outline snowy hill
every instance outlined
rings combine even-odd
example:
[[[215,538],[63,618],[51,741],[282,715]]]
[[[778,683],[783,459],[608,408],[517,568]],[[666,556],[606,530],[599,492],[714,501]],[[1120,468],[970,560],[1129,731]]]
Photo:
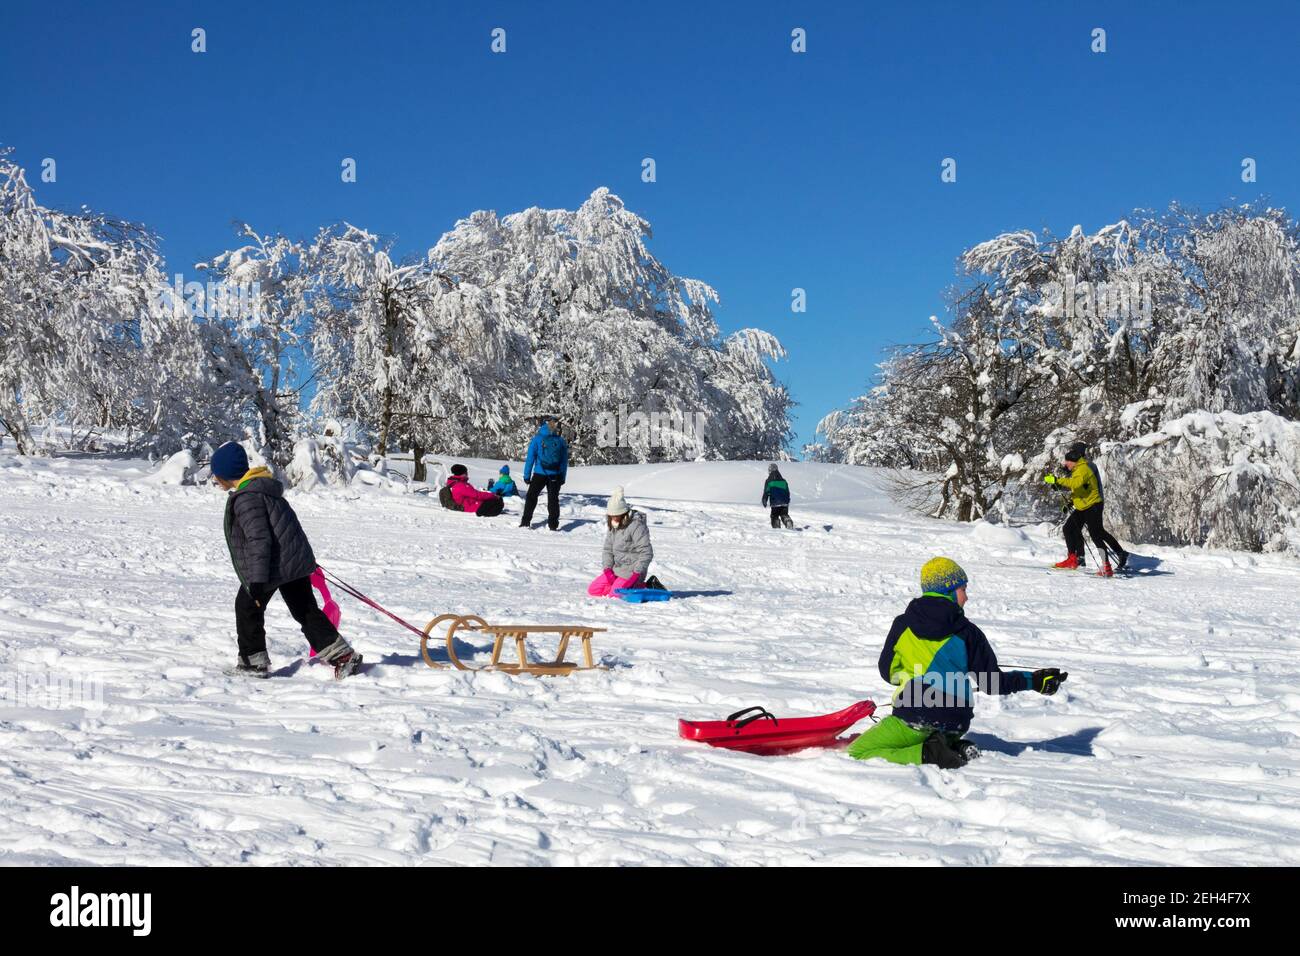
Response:
[[[342,595],[343,629],[373,666],[341,684],[302,660],[307,646],[278,599],[267,618],[276,678],[258,683],[223,676],[235,656],[233,606],[237,585],[221,535],[221,492],[153,483],[143,461],[19,460],[8,447],[0,455],[0,676],[0,863],[992,863],[1295,864],[1300,862],[1300,643],[1295,635],[1294,559],[1188,549],[1140,549],[1152,574],[1113,582],[1045,570],[1062,550],[1051,530],[954,525],[900,513],[884,492],[884,475],[868,469],[800,463],[786,465],[799,532],[773,532],[758,501],[766,465],[740,462],[573,469],[566,487],[560,533],[518,529],[519,500],[498,520],[442,511],[433,497],[386,484],[290,495],[323,565],[418,624],[443,611],[476,612],[492,622],[586,622],[609,629],[594,644],[610,671],[552,679],[428,669],[410,633]],[[1061,695],[980,699],[972,733],[986,757],[959,772],[858,763],[833,750],[762,759],[678,740],[677,717],[714,718],[755,703],[782,715],[825,713],[867,696],[886,706],[890,693],[874,666],[888,624],[915,593],[918,566],[936,552],[951,555],[971,573],[969,615],[986,630],[1005,665],[1062,666],[1072,674]],[[598,571],[604,497],[616,483],[649,515],[657,557],[653,570],[671,587],[702,593],[663,605],[638,606],[586,597],[585,584]],[[39,699],[49,677],[102,682],[102,708]],[[468,462],[480,487],[501,463]]]

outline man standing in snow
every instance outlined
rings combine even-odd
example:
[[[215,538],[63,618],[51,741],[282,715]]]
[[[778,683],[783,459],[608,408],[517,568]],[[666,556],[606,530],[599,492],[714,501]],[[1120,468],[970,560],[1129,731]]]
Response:
[[[241,586],[235,604],[239,657],[234,674],[266,678],[270,670],[264,625],[265,608],[277,590],[310,643],[317,659],[332,665],[337,679],[351,674],[362,660],[316,604],[310,577],[317,568],[312,548],[293,509],[283,497],[283,486],[266,467],[251,468],[244,448],[233,441],[220,446],[211,459],[211,473],[217,484],[228,492],[224,521],[225,539]]]
[[[523,478],[528,487],[520,527],[530,527],[535,508],[542,489],[547,490],[548,526],[553,532],[559,528],[559,490],[567,478],[568,455],[568,444],[559,433],[558,421],[548,417],[542,421],[538,431],[529,444],[526,455]]]
[[[1070,475],[1059,478],[1052,473],[1043,477],[1046,484],[1062,486],[1071,492],[1073,510],[1065,522],[1064,531],[1068,552],[1067,558],[1053,566],[1060,569],[1074,569],[1085,567],[1084,544],[1082,529],[1086,526],[1103,562],[1100,574],[1109,578],[1114,573],[1109,558],[1113,553],[1117,560],[1116,567],[1121,570],[1125,568],[1129,556],[1119,543],[1103,526],[1104,500],[1100,475],[1093,470],[1085,458],[1086,445],[1077,441],[1066,452],[1064,464]]]
[[[793,529],[793,522],[789,516],[790,492],[788,484],[781,474],[776,463],[771,463],[768,467],[768,474],[764,487],[762,498],[762,504],[771,508],[771,526],[775,529],[783,526],[788,529]]]
[[[980,754],[973,742],[962,739],[973,718],[971,675],[976,678],[980,691],[998,696],[1028,690],[1053,695],[1069,675],[1056,668],[1002,672],[986,635],[964,615],[968,578],[962,567],[947,557],[934,557],[921,568],[922,596],[911,601],[904,613],[895,618],[877,663],[882,678],[897,686],[892,713],[854,741],[848,751],[856,759],[881,758],[897,764],[932,764],[944,769],[956,769]]]

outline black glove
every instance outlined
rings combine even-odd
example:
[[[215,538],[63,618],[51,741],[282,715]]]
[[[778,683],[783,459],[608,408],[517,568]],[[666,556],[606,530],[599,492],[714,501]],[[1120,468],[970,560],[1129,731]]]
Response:
[[[1060,686],[1068,677],[1068,672],[1062,672],[1059,668],[1047,668],[1037,670],[1032,673],[1032,688],[1038,693],[1046,695],[1053,695],[1059,690]]]
[[[250,596],[258,607],[264,607],[275,590],[268,583],[260,582],[258,583],[249,583],[245,587]]]

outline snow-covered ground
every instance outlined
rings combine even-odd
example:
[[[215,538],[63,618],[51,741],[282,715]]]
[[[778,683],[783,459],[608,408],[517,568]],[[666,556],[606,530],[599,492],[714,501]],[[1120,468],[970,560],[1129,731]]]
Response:
[[[420,624],[442,611],[475,612],[494,622],[587,622],[609,628],[595,643],[609,670],[551,679],[428,669],[411,634],[343,595],[344,629],[373,666],[342,683],[301,660],[307,645],[278,600],[267,620],[277,678],[259,682],[224,676],[235,655],[232,605],[237,585],[222,538],[219,490],[154,484],[143,461],[18,460],[8,448],[0,463],[0,864],[620,863],[1300,864],[1300,642],[1297,635],[1299,564],[1285,557],[1161,548],[1143,578],[1107,581],[1044,569],[1062,550],[1051,530],[961,526],[899,513],[884,492],[884,476],[866,469],[797,463],[785,466],[800,532],[773,532],[758,501],[766,466],[741,463],[573,469],[565,493],[561,534],[517,529],[519,501],[493,520],[439,510],[435,498],[376,486],[291,496],[324,566]],[[937,552],[956,558],[971,574],[969,614],[989,635],[1005,664],[1064,667],[1071,675],[1061,695],[981,699],[972,735],[986,756],[960,772],[856,762],[834,750],[763,759],[678,740],[677,717],[716,718],[753,703],[787,715],[828,713],[863,697],[890,700],[874,664],[890,621],[915,593],[919,564]],[[698,596],[653,606],[587,598],[584,586],[598,570],[603,496],[617,483],[650,518],[661,579]],[[480,486],[498,463],[470,463]]]

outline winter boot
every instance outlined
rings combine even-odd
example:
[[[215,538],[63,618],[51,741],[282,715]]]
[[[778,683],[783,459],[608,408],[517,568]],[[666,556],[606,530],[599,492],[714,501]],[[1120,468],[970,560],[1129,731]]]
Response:
[[[270,663],[268,654],[264,652],[259,652],[246,657],[240,654],[236,666],[228,673],[234,676],[258,678],[268,678],[270,671]]]
[[[794,523],[790,516],[784,514],[781,518],[782,523],[786,529],[791,530],[794,528]]]
[[[356,672],[363,661],[362,654],[352,651],[333,661],[335,680],[340,680]]]
[[[954,749],[959,756],[967,763],[981,756],[981,752],[975,743],[966,739],[961,739],[955,744]]]
[[[1053,565],[1054,568],[1059,569],[1074,570],[1081,567],[1082,563],[1075,554],[1070,553],[1066,559]]]
[[[340,637],[334,642],[318,653],[317,659],[333,666],[335,679],[341,679],[355,672],[362,661],[362,656],[353,649],[344,638]]]
[[[966,759],[949,744],[947,735],[941,732],[935,732],[922,744],[922,764],[936,765],[941,769],[957,769],[965,765]]]
[[[1113,577],[1114,575],[1112,567],[1109,561],[1104,560],[1101,569],[1098,573],[1098,576],[1105,577]]]

